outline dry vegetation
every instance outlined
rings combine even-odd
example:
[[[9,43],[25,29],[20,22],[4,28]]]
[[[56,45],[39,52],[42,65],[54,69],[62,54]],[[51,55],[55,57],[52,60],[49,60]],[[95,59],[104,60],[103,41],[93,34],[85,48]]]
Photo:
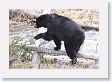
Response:
[[[99,11],[95,9],[53,9],[52,8],[51,13],[56,13],[60,15],[68,17],[75,21],[81,25],[87,26],[91,26],[100,27],[98,26],[99,24]],[[33,25],[31,21],[36,20],[33,18],[40,16],[38,15],[42,14],[43,10],[38,10],[40,9],[34,10],[29,10],[25,9],[27,10],[18,9],[12,10],[10,8],[9,13],[9,15],[10,27],[15,27],[19,25],[19,26],[26,25]]]
[[[99,11],[95,9],[66,9],[68,10],[63,9],[57,10],[53,9],[52,12],[52,13],[56,13],[62,15],[62,16],[66,16],[70,18],[80,24],[86,26],[98,26],[99,24]]]

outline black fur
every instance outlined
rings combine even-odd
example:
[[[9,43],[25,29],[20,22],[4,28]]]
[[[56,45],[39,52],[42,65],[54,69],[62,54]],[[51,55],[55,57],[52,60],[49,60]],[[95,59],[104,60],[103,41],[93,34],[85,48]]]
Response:
[[[39,16],[36,20],[36,26],[37,28],[42,27],[48,28],[47,29],[48,31],[44,33],[41,33],[35,36],[34,38],[37,39],[42,38],[49,41],[52,40],[53,40],[56,45],[57,46],[53,49],[58,50],[61,48],[61,41],[64,41],[64,43],[67,55],[69,56],[72,61],[72,63],[74,63],[75,64],[77,60],[76,54],[77,54],[80,48],[80,47],[84,41],[85,37],[84,31],[83,30],[77,23],[70,19],[66,17],[55,14],[47,14]]]

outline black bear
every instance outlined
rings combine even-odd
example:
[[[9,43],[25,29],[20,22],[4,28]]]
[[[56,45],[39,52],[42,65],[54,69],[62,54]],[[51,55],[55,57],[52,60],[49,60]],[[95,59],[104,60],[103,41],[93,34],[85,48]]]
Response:
[[[54,14],[46,14],[39,16],[36,20],[36,28],[43,27],[47,28],[47,32],[43,33],[41,33],[35,36],[34,39],[36,39],[36,40],[40,38],[42,38],[48,41],[53,40],[56,46],[54,49],[55,50],[60,50],[61,46],[61,41],[64,41],[64,44],[66,51],[67,54],[72,61],[72,64],[75,64],[77,62],[77,58],[76,55],[78,52],[80,48],[80,47],[84,41],[85,37],[84,31],[83,30],[80,25],[77,24],[77,23],[70,19],[66,17],[60,15]]]

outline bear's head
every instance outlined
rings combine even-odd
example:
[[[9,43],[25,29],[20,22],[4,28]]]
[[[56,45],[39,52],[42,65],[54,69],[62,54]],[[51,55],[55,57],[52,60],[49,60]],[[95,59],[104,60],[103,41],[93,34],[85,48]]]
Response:
[[[44,27],[45,29],[47,26],[47,24],[48,20],[47,22],[48,16],[48,14],[43,15],[39,16],[36,20],[36,28]]]

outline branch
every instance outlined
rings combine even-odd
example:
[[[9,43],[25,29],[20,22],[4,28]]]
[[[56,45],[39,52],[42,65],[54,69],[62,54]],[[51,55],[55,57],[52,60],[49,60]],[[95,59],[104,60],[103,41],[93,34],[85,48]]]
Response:
[[[24,48],[27,49],[29,51],[37,51],[37,53],[43,53],[48,54],[52,56],[58,56],[63,55],[67,55],[65,51],[60,51],[62,50],[57,51],[50,49],[41,47],[31,46],[33,45],[29,45]],[[89,59],[98,60],[99,58],[99,57],[95,55],[97,54],[84,54],[80,52],[77,54],[77,57],[81,58],[85,58]],[[21,45],[17,45],[17,47],[21,47]]]
[[[81,28],[85,30],[85,31],[94,30],[99,31],[99,27],[85,26],[81,25]]]

